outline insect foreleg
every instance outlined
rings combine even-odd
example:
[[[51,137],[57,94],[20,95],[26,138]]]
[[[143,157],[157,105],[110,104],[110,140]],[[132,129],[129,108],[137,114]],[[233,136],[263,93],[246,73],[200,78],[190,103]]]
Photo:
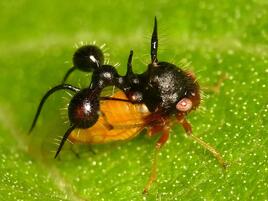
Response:
[[[187,136],[196,142],[211,153],[218,161],[219,163],[223,168],[224,169],[226,169],[227,165],[227,164],[219,152],[213,147],[196,136],[194,135],[192,135],[192,129],[190,123],[184,118],[180,119],[179,118],[179,123],[182,125],[184,129],[187,134]]]
[[[162,127],[162,134],[158,141],[157,142],[155,148],[155,152],[153,160],[152,168],[151,169],[151,173],[146,185],[143,191],[143,193],[147,193],[149,189],[152,184],[157,178],[157,166],[158,156],[160,149],[167,141],[169,137],[170,127],[168,125],[164,125],[166,126]]]

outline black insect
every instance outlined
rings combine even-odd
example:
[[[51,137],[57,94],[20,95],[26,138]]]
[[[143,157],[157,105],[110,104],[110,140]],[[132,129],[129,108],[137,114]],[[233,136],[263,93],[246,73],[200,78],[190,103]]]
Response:
[[[80,47],[74,54],[73,59],[73,67],[64,75],[63,83],[50,89],[44,96],[40,103],[29,132],[34,128],[44,103],[49,96],[55,92],[61,90],[68,90],[75,93],[69,104],[68,111],[70,126],[65,133],[55,155],[55,159],[60,152],[67,138],[74,142],[78,142],[94,144],[105,143],[118,140],[124,140],[129,139],[137,135],[142,129],[147,128],[150,136],[162,132],[161,136],[157,142],[156,146],[156,150],[160,149],[168,139],[171,125],[176,121],[182,125],[188,136],[208,150],[215,156],[222,166],[227,166],[220,154],[215,149],[192,134],[192,129],[190,124],[186,119],[187,114],[198,107],[200,103],[200,88],[193,73],[184,71],[175,65],[167,62],[158,61],[157,54],[158,46],[157,23],[156,18],[151,41],[151,62],[145,72],[141,74],[135,74],[132,70],[132,61],[133,51],[131,50],[128,60],[126,75],[120,76],[114,66],[104,64],[104,56],[100,48],[96,46],[88,45]],[[92,72],[91,82],[88,87],[81,89],[64,83],[70,74],[74,69],[78,69],[88,72]],[[101,96],[101,92],[108,86],[116,86],[121,91],[111,96]],[[156,166],[154,165],[152,169],[152,174],[144,190],[147,190],[156,177]],[[81,135],[77,134],[77,130],[82,130]]]

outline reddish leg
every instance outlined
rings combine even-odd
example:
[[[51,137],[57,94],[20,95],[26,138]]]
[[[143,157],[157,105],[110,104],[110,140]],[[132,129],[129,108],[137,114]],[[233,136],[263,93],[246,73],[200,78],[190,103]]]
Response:
[[[216,84],[215,82],[215,84],[211,86],[207,86],[203,87],[203,90],[206,92],[210,93],[214,93],[219,94],[221,86],[223,85],[221,84],[225,82],[224,81],[228,79],[228,78],[227,74],[222,74],[218,80]]]
[[[162,132],[163,132],[160,138],[157,142],[156,145],[156,149],[159,150],[167,141],[169,137],[170,127],[166,125],[166,126],[163,127]]]
[[[156,113],[157,114],[153,114],[146,118],[145,121],[146,122],[150,125],[151,125],[149,129],[147,134],[150,136],[156,135],[155,134],[160,132],[164,130],[163,129],[166,124],[166,120],[160,115]]]
[[[188,137],[189,137],[193,140],[199,144],[204,148],[213,154],[213,155],[218,161],[221,166],[226,170],[227,164],[224,160],[219,152],[213,147],[199,138],[193,135],[192,134],[192,128],[190,123],[186,120],[184,116],[177,116],[177,118],[179,122],[183,127],[185,131],[186,132]]]
[[[161,125],[158,125],[154,126],[148,129],[148,133],[147,133],[150,137],[162,131],[163,130],[163,126]]]
[[[185,131],[188,135],[191,135],[192,133],[192,127],[190,123],[183,117],[179,117],[178,120],[179,122],[183,127]]]
[[[168,125],[166,125],[161,127],[162,132],[163,132],[160,138],[157,142],[155,148],[155,152],[152,167],[150,176],[148,181],[145,187],[143,192],[144,194],[147,193],[153,182],[156,180],[157,176],[157,166],[158,154],[160,150],[160,149],[167,141],[169,137],[169,133],[170,129]],[[158,126],[151,128],[151,132],[156,131],[160,131],[160,127]],[[154,134],[153,132],[152,134]]]

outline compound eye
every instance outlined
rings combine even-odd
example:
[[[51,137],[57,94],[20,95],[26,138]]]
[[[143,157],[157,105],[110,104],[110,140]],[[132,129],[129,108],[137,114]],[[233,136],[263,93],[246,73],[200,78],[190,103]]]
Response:
[[[180,100],[176,105],[176,109],[183,112],[189,111],[192,107],[192,101],[188,98],[184,98]]]

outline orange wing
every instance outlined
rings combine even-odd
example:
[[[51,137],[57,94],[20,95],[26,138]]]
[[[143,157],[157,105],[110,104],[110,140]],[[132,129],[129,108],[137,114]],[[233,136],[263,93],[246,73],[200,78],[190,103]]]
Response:
[[[129,102],[110,100],[101,101],[101,105],[100,107],[101,111],[105,115],[101,115],[95,125],[87,129],[75,129],[71,134],[68,139],[75,143],[79,143],[98,144],[107,143],[113,141],[125,140],[130,139],[134,137],[146,127],[145,123],[144,118],[148,116],[150,113],[147,108],[144,104],[133,104]],[[112,97],[114,98],[128,100],[124,93],[121,91],[117,91]],[[112,128],[106,125],[112,125]]]

